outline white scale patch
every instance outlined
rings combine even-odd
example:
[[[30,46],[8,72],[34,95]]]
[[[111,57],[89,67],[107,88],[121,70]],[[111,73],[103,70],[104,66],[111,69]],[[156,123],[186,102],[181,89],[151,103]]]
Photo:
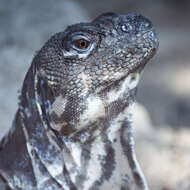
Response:
[[[72,152],[73,159],[78,167],[81,167],[81,162],[80,157],[81,159],[81,154],[82,150],[80,145],[77,143],[72,143],[71,151],[72,149],[71,153]]]
[[[117,135],[119,130],[120,130],[122,122],[125,120],[132,121],[132,115],[134,108],[134,104],[135,103],[131,104],[121,113],[114,119],[111,122],[110,120],[111,125],[110,126],[107,130],[107,134],[110,141],[111,141],[112,143],[117,136],[115,135]]]
[[[65,166],[66,167],[68,171],[72,182],[74,183],[76,182],[76,178],[80,172],[82,165],[81,167],[81,162],[80,158],[81,158],[82,149],[80,145],[81,144],[75,143],[77,142],[65,141],[65,144],[69,150],[69,152],[64,149],[63,150],[62,149],[64,158]]]
[[[80,130],[81,127],[82,128],[88,124],[89,124],[97,120],[97,119],[105,116],[105,109],[103,101],[97,96],[91,96],[86,100],[87,108],[84,113],[80,116],[80,121],[78,126]]]
[[[32,115],[29,109],[28,108],[24,108],[24,113],[26,114],[27,118],[30,118]]]
[[[119,99],[117,98],[122,98],[123,95],[136,87],[138,83],[140,78],[140,74],[138,73],[132,73],[128,75],[124,81],[118,91],[114,90],[113,90],[109,92],[106,100],[107,103],[110,103],[115,101]]]
[[[60,95],[60,96],[57,97],[53,103],[51,108],[50,111],[50,115],[54,112],[59,118],[65,110],[65,107],[67,103],[67,100]],[[59,123],[57,124],[52,121],[51,126],[54,130],[60,131],[65,124],[66,126],[66,123]]]
[[[82,72],[82,74],[81,72],[78,76],[78,78],[80,78],[82,83],[84,86],[83,90],[82,88],[82,92],[81,96],[83,96],[87,95],[89,89],[89,85],[91,82],[91,77],[86,74]]]
[[[52,112],[55,112],[58,117],[60,117],[63,112],[64,112],[67,101],[67,100],[60,95],[60,96],[57,97],[54,102],[53,101],[52,107],[50,111],[50,115]]]
[[[104,75],[100,76],[101,80],[104,81],[113,80],[117,80],[124,76],[124,74],[125,73],[112,71],[104,70]],[[100,88],[101,90],[101,87]]]
[[[102,167],[100,162],[99,159],[100,156],[106,156],[106,153],[104,143],[99,136],[93,143],[92,145],[92,149],[91,158],[88,164],[87,175],[87,179],[84,184],[83,190],[89,190],[89,189],[93,184],[96,180],[100,179],[102,172]]]

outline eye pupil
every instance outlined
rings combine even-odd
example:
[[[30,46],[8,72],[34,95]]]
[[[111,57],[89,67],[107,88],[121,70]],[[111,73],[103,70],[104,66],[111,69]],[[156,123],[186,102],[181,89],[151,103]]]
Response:
[[[89,43],[88,41],[83,39],[78,39],[80,40],[77,40],[75,44],[77,48],[82,49],[86,49],[88,47]]]
[[[86,42],[84,41],[82,41],[81,44],[82,47],[86,47]]]

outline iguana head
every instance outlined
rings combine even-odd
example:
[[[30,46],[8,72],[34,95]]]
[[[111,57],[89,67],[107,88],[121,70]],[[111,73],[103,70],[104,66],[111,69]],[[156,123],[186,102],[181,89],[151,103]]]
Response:
[[[155,53],[158,46],[158,40],[151,22],[146,18],[138,14],[128,14],[124,15],[112,13],[107,13],[100,16],[93,21],[88,23],[81,23],[70,26],[63,32],[56,34],[43,46],[34,59],[34,62],[38,76],[43,81],[40,85],[47,84],[45,87],[41,86],[42,91],[51,91],[51,96],[47,95],[51,103],[48,108],[48,112],[50,116],[51,123],[51,127],[58,131],[67,131],[69,134],[85,128],[95,122],[99,119],[104,118],[111,114],[106,108],[112,103],[116,101],[121,101],[125,98],[131,96],[130,91],[134,90],[138,83],[139,75],[148,61]]]

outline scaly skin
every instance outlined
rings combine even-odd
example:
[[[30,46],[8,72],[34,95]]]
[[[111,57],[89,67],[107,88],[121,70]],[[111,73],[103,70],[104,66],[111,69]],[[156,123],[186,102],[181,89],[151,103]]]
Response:
[[[137,85],[145,65],[155,53],[158,46],[158,40],[151,22],[140,14],[131,14],[123,15],[112,13],[107,13],[100,16],[90,23],[81,23],[70,26],[63,32],[55,34],[42,48],[34,58],[24,81],[18,110],[11,131],[2,139],[0,154],[0,186],[5,189],[24,190],[106,190],[110,189],[117,190],[148,190],[146,182],[136,159],[134,151],[133,135],[131,124],[132,107],[134,103]]]

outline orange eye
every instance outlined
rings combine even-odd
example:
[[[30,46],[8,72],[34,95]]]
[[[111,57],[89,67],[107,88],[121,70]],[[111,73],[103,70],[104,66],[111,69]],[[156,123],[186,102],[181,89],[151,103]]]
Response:
[[[77,48],[81,49],[85,49],[89,46],[89,42],[88,41],[83,39],[78,39],[80,40],[76,40],[74,43]]]

